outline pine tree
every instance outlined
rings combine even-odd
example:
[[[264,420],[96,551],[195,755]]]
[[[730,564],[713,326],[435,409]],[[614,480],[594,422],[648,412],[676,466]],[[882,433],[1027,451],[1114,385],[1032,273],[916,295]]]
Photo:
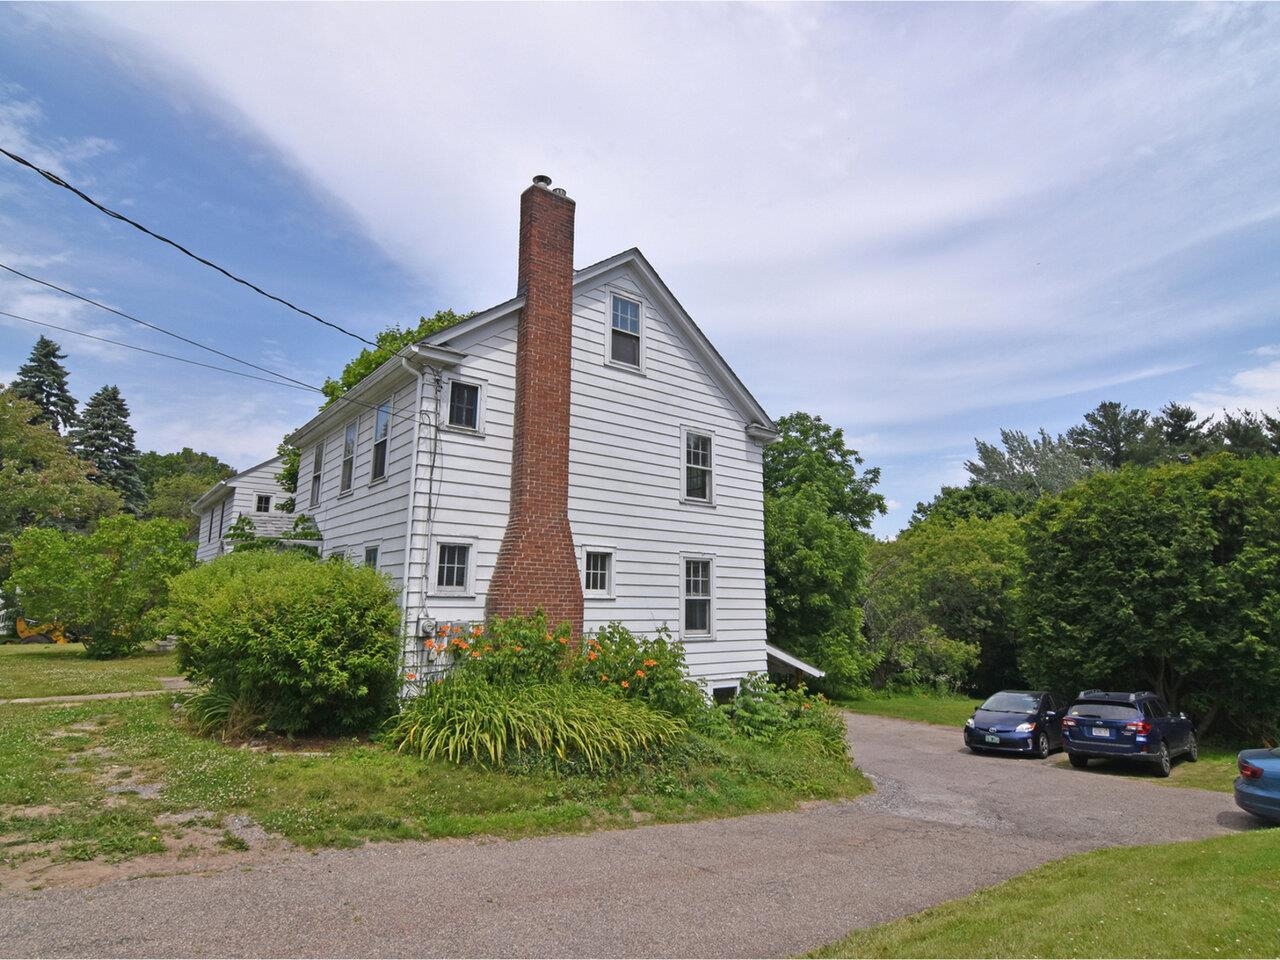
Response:
[[[128,421],[129,411],[116,386],[104,386],[89,401],[74,431],[75,449],[79,456],[94,465],[98,471],[95,479],[115,489],[122,497],[126,510],[139,514],[145,505],[146,496],[139,472],[139,454],[134,441],[135,433]]]
[[[47,424],[60,434],[65,433],[74,426],[77,418],[76,403],[67,386],[67,372],[61,363],[67,357],[60,352],[59,344],[41,335],[34,346],[27,362],[19,369],[17,377],[11,386],[20,398],[34,402],[41,410],[35,422]]]

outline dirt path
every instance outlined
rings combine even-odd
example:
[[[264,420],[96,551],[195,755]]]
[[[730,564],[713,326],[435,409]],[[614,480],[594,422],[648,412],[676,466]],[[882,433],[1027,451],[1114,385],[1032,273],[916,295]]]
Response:
[[[850,733],[859,764],[877,782],[877,794],[853,802],[714,822],[507,842],[448,841],[371,845],[356,850],[290,855],[270,864],[212,874],[116,881],[82,891],[51,890],[0,899],[0,953],[6,956],[784,956],[804,952],[861,927],[958,897],[1070,852],[1101,846],[1192,839],[1253,826],[1226,794],[1167,788],[1136,780],[1085,775],[1047,762],[972,756],[961,749],[956,731],[873,717],[849,717]]]

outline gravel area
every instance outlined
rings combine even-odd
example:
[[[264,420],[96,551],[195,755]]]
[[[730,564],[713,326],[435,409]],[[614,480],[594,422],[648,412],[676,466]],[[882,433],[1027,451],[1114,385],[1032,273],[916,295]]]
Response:
[[[813,805],[798,811],[700,823],[515,841],[451,841],[370,845],[354,850],[288,855],[268,864],[216,873],[115,881],[86,890],[49,890],[0,898],[0,956],[575,956],[787,956],[813,949],[848,932],[964,895],[1067,853],[1103,846],[1193,839],[1254,826],[1226,794],[1160,787],[1138,780],[1089,774],[1030,759],[973,756],[961,747],[959,731],[869,716],[847,718],[857,762],[877,784],[877,793],[850,803]]]

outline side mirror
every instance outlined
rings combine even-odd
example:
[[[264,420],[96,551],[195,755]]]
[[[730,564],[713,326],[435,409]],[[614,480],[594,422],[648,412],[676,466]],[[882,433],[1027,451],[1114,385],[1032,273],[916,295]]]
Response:
[[[1050,718],[1051,719],[1057,716],[1056,711],[1050,710],[1045,713],[1046,718]]]

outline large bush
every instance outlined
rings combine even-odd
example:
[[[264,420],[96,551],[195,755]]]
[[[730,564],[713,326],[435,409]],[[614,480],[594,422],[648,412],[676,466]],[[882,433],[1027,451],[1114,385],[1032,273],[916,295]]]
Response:
[[[1027,519],[1027,573],[1024,591],[1026,618],[1022,664],[1032,684],[1070,691],[1085,687],[1154,689],[1172,708],[1189,710],[1199,719],[1202,732],[1220,719],[1254,735],[1275,737],[1280,731],[1280,460],[1216,456],[1192,464],[1098,474],[1055,498],[1043,501]]]
[[[399,612],[396,592],[386,579],[371,568],[338,561],[320,562],[298,553],[251,552],[230,554],[174,579],[160,622],[163,631],[177,636],[180,665],[195,683],[206,685],[213,694],[260,708],[267,728],[286,733],[309,731],[345,732],[369,729],[392,711],[398,690]]]
[[[16,592],[26,617],[39,621],[58,621],[73,635],[84,642],[89,657],[104,658],[125,655],[138,647],[148,634],[147,613],[165,601],[171,579],[194,565],[195,544],[185,541],[185,524],[163,519],[140,521],[127,514],[103,519],[92,534],[66,533],[46,528],[27,528],[13,543],[12,574],[7,586]]]

